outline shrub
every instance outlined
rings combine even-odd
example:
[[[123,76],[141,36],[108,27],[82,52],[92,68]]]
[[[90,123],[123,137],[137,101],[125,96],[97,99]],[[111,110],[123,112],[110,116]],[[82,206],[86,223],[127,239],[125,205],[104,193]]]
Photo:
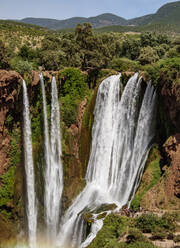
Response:
[[[25,61],[20,58],[17,57],[13,58],[10,62],[11,69],[15,70],[21,74],[22,76],[26,73],[31,73],[33,69],[33,63],[26,61]]]
[[[19,52],[19,56],[22,57],[23,60],[33,61],[32,60],[37,58],[37,55],[36,50],[33,49],[25,45],[23,45],[20,50]]]
[[[151,214],[142,214],[136,221],[136,227],[142,231],[142,232],[146,233],[150,233],[154,230],[156,225],[157,225],[159,219],[158,218],[158,217],[153,214],[149,213]]]
[[[175,46],[174,48],[172,48],[166,53],[166,57],[170,58],[177,57],[178,57],[179,52],[177,50]]]
[[[82,99],[84,97],[88,90],[88,86],[86,82],[86,76],[83,74],[82,74],[80,70],[75,68],[67,68],[69,69],[64,69],[64,70],[60,72],[60,78],[62,83],[61,88],[61,95],[64,96],[69,95],[74,98]]]
[[[130,243],[137,241],[141,241],[142,242],[147,241],[147,239],[142,233],[139,229],[135,228],[130,228],[127,238],[127,242]]]
[[[127,248],[155,248],[157,247],[152,244],[153,243],[147,242],[134,242],[136,243],[132,243],[127,246]]]
[[[165,60],[161,60],[159,63],[159,66],[161,71],[169,80],[173,81],[179,77],[180,67],[180,57],[173,57],[175,58],[170,58]]]
[[[113,58],[112,62],[110,63],[109,67],[113,69],[121,72],[130,70],[131,71],[137,71],[139,68],[139,63],[137,61],[133,61],[129,59],[125,58]]]
[[[62,116],[63,120],[68,128],[71,124],[76,123],[76,121],[78,106],[79,102],[83,99],[84,96],[88,94],[88,86],[86,80],[86,76],[82,74],[80,70],[73,68],[69,68],[64,70],[60,73],[61,85],[61,104]]]
[[[176,224],[174,223],[176,223],[176,219],[175,215],[169,213],[165,213],[162,217],[159,222],[160,224],[160,226],[169,231],[174,232],[176,228]]]
[[[166,51],[166,50],[163,45],[159,46],[158,46],[154,48],[156,51],[159,57],[160,58],[161,58],[165,55]]]
[[[123,40],[121,51],[121,55],[133,60],[138,58],[140,54],[140,50],[141,46],[140,41],[135,39],[126,38],[124,42]]]
[[[142,48],[140,52],[140,56],[139,54],[138,60],[142,65],[149,64],[156,62],[159,58],[159,57],[156,50],[149,46]]]
[[[166,230],[164,228],[157,226],[156,226],[152,232],[153,237],[151,238],[156,239],[162,240],[166,238],[167,236]]]
[[[52,50],[44,50],[46,51],[41,51],[39,57],[40,55],[40,64],[47,70],[57,70],[61,67],[62,67],[63,64],[65,64],[65,53],[63,51],[59,50],[58,51],[54,50],[50,51]]]
[[[153,214],[144,214],[139,217],[136,221],[136,227],[140,229],[142,231],[146,233],[150,232],[154,232],[154,235],[157,231],[158,233],[161,231],[169,231],[174,232],[176,227],[175,221],[174,217],[170,214],[166,213],[161,217],[159,217]]]
[[[173,240],[174,240],[175,244],[176,243],[180,242],[180,235],[176,235]]]
[[[11,166],[8,171],[4,174],[0,176],[1,184],[2,184],[0,188],[0,207],[1,207],[11,202],[12,198],[13,198],[14,186],[14,168],[15,167]]]
[[[61,97],[61,108],[62,112],[63,120],[68,127],[72,125],[70,124],[76,123],[77,107],[77,105],[75,101],[73,101],[73,99],[68,95],[64,96],[66,97]]]

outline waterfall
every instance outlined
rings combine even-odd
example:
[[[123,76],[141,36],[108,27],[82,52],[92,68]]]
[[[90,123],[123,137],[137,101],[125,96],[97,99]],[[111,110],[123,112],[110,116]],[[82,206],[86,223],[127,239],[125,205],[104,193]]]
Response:
[[[103,81],[99,87],[96,102],[94,113],[94,122],[92,130],[92,143],[90,156],[86,174],[86,186],[82,192],[76,198],[65,214],[60,226],[60,231],[57,244],[63,247],[87,247],[94,238],[103,225],[103,220],[96,219],[97,215],[93,214],[94,221],[91,227],[90,233],[86,239],[84,237],[84,228],[83,213],[87,211],[92,211],[103,204],[115,203],[119,209],[124,205],[130,202],[136,191],[140,181],[148,154],[151,147],[154,134],[155,101],[156,95],[153,87],[149,81],[142,101],[142,89],[141,84],[142,80],[138,78],[137,72],[128,82],[121,96],[122,85],[120,82],[120,75],[111,76]]]
[[[45,217],[47,228],[47,234],[48,238],[51,243],[55,240],[57,232],[57,228],[59,220],[60,212],[60,208],[61,198],[63,186],[63,177],[61,157],[61,152],[60,129],[60,114],[56,81],[54,76],[52,80],[51,101],[51,119],[50,140],[49,137],[49,131],[47,113],[47,106],[46,101],[45,88],[43,78],[40,74],[41,85],[43,100],[44,124],[44,146],[45,168],[45,195],[44,199],[45,205]]]
[[[24,159],[25,167],[26,179],[27,199],[26,209],[28,225],[28,229],[29,245],[30,248],[35,248],[36,246],[36,239],[37,219],[37,212],[36,205],[35,200],[36,202],[35,195],[35,189],[34,168],[33,162],[32,147],[32,142],[31,125],[29,109],[29,104],[27,90],[25,81],[23,79],[23,102],[24,106],[23,115],[23,122],[24,120],[23,126],[24,146]]]

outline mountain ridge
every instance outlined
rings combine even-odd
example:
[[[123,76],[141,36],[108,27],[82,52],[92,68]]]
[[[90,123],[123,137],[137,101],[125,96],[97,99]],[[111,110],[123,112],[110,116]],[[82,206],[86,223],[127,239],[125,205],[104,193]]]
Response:
[[[63,29],[75,28],[78,23],[82,23],[87,22],[91,24],[93,28],[100,28],[108,26],[117,26],[115,25],[124,26],[137,26],[153,24],[158,22],[159,23],[176,24],[176,23],[180,24],[180,1],[176,1],[174,2],[168,3],[160,7],[154,14],[150,14],[138,17],[137,18],[127,19],[124,18],[111,13],[104,13],[96,16],[90,17],[74,17],[62,20],[47,18],[38,18],[28,17],[21,20],[18,22],[29,24],[37,25],[46,28],[54,30]]]

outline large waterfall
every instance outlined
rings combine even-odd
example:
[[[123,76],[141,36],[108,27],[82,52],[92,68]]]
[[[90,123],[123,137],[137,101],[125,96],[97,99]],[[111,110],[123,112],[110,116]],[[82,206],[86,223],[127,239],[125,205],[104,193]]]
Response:
[[[155,101],[156,95],[153,87],[149,81],[143,98],[143,91],[140,77],[139,81],[137,72],[128,82],[121,97],[121,92],[122,86],[120,82],[120,75],[112,76],[104,80],[99,87],[96,102],[94,113],[94,123],[92,131],[92,141],[91,152],[86,175],[86,186],[67,211],[61,223],[58,244],[61,247],[86,247],[93,239],[103,224],[103,220],[96,219],[96,214],[93,215],[94,221],[92,225],[90,233],[87,238],[84,227],[83,212],[88,211],[92,211],[103,204],[115,203],[119,209],[124,205],[130,202],[135,193],[140,181],[148,154],[151,147],[154,134],[154,129]]]
[[[47,228],[47,233],[48,239],[52,244],[56,237],[60,213],[60,208],[61,198],[63,186],[63,176],[61,158],[61,151],[60,128],[60,115],[58,97],[56,81],[54,77],[52,81],[51,100],[51,119],[50,140],[49,137],[49,130],[47,114],[47,106],[46,101],[45,88],[43,79],[42,75],[40,76],[43,101],[44,125],[44,146],[45,168],[45,195],[44,199],[45,205],[45,217]]]
[[[46,229],[45,237],[48,244],[52,247],[75,247],[84,248],[88,246],[96,236],[98,232],[103,226],[103,219],[98,218],[97,209],[103,205],[114,204],[116,207],[115,211],[119,210],[125,204],[129,205],[136,191],[139,184],[153,139],[155,133],[154,129],[156,94],[150,81],[146,88],[142,84],[142,79],[138,77],[137,73],[130,78],[123,91],[123,86],[121,82],[121,75],[114,75],[104,80],[99,86],[94,113],[94,122],[92,130],[92,140],[90,156],[86,174],[86,186],[73,202],[63,217],[59,226],[59,219],[61,207],[61,199],[63,187],[63,177],[61,157],[60,111],[59,107],[57,87],[55,78],[53,76],[51,87],[51,112],[50,125],[49,127],[46,98],[45,87],[42,75],[40,76],[43,102],[44,126],[44,155],[45,167],[44,176],[45,180],[44,201]],[[24,150],[27,190],[27,211],[29,242],[29,248],[36,248],[37,213],[35,199],[35,184],[32,152],[31,129],[31,124],[29,114],[29,106],[26,85],[23,80],[24,120]],[[90,232],[86,233],[86,224],[83,215],[87,213],[91,213],[91,217],[93,221]],[[107,207],[104,211],[105,215],[109,214],[112,210]],[[57,236],[58,229],[61,230]]]
[[[23,126],[24,146],[24,157],[25,167],[26,179],[27,199],[26,209],[28,225],[29,246],[29,248],[35,248],[36,246],[36,239],[37,219],[37,214],[35,192],[35,188],[34,169],[32,151],[31,125],[29,109],[29,103],[28,98],[27,89],[25,81],[23,81],[23,102],[24,106],[23,115],[23,119],[24,123]]]

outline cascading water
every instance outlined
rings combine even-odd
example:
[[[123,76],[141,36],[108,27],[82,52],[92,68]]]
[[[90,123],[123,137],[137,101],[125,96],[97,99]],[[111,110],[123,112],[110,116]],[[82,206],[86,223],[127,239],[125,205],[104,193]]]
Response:
[[[27,90],[25,81],[23,79],[23,104],[24,102],[23,119],[24,123],[23,124],[24,147],[24,157],[25,167],[26,179],[27,199],[26,211],[27,215],[28,227],[29,247],[31,248],[35,248],[36,246],[36,239],[37,219],[37,214],[35,194],[35,188],[34,169],[32,151],[32,142],[31,125],[29,109],[29,104]]]
[[[132,200],[139,183],[152,142],[154,134],[155,94],[153,86],[149,83],[146,89],[143,101],[142,99],[141,79],[138,80],[137,72],[128,82],[124,90],[121,99],[120,96],[121,88],[120,79],[120,75],[109,77],[102,82],[99,88],[94,113],[95,117],[92,132],[92,144],[90,157],[87,169],[86,178],[87,185],[84,189],[74,201],[72,205],[67,211],[61,223],[58,244],[62,247],[86,247],[94,238],[103,225],[103,220],[96,219],[96,214],[93,215],[94,221],[91,228],[91,232],[84,241],[85,232],[84,227],[83,212],[88,211],[92,211],[103,204],[108,203],[115,203],[120,208]]]
[[[60,208],[61,198],[63,186],[63,176],[61,158],[61,152],[60,129],[60,117],[58,97],[57,90],[56,81],[54,76],[52,80],[51,103],[51,120],[50,141],[49,138],[49,131],[47,115],[47,108],[45,90],[44,83],[42,75],[40,76],[43,101],[44,123],[44,140],[45,174],[45,216],[47,227],[47,235],[49,240],[52,244],[56,237],[57,231],[57,227],[59,220],[60,212]]]

